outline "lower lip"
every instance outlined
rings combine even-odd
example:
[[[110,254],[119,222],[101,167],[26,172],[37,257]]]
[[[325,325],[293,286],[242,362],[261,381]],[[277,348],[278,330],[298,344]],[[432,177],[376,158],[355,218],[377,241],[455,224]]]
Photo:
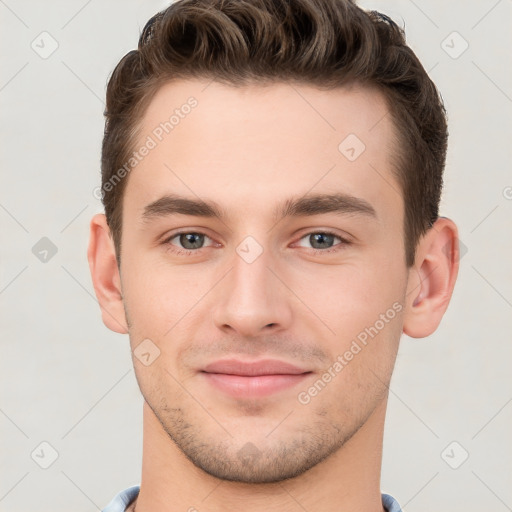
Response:
[[[292,387],[303,381],[311,373],[293,374],[281,374],[254,376],[245,376],[226,374],[211,373],[203,372],[203,374],[211,385],[220,390],[236,398],[257,398],[266,396]]]

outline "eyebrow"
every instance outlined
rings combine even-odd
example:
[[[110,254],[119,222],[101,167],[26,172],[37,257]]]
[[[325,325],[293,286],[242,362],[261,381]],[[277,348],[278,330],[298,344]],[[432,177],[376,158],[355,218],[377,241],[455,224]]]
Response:
[[[365,200],[346,193],[324,194],[310,194],[297,198],[291,198],[285,201],[274,210],[274,220],[281,220],[287,217],[312,216],[320,214],[331,213],[346,215],[361,215],[378,219],[376,211],[372,205]],[[141,219],[146,223],[158,218],[162,218],[178,214],[210,218],[226,219],[226,212],[215,202],[210,200],[194,199],[172,194],[167,194],[145,206]]]

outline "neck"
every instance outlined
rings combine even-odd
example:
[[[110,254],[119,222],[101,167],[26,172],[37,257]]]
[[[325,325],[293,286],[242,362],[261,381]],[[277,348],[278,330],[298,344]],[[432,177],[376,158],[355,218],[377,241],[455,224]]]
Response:
[[[383,512],[380,489],[380,476],[382,457],[383,432],[387,398],[383,399],[363,426],[335,453],[300,476],[277,483],[263,484],[248,484],[220,480],[204,472],[187,459],[163,429],[160,423],[148,405],[144,401],[143,412],[143,457],[141,487],[135,506],[136,512],[173,512],[178,511],[201,512],[222,512],[242,509],[247,512],[262,511],[297,512],[306,510],[310,512],[335,512],[357,510],[368,512]]]

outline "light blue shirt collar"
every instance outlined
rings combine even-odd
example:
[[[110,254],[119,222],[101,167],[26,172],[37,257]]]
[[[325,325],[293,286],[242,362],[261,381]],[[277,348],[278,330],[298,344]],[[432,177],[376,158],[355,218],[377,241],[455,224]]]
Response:
[[[125,512],[127,507],[138,495],[140,488],[138,484],[122,491],[117,494],[102,512]],[[387,512],[402,512],[400,505],[398,503],[391,495],[382,493],[382,503]]]

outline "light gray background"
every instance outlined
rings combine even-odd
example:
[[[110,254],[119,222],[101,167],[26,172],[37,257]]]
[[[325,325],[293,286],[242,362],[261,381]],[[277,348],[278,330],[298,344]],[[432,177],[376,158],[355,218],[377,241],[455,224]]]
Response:
[[[86,260],[89,219],[103,208],[92,192],[100,184],[99,163],[103,124],[104,94],[107,77],[120,58],[136,45],[139,33],[148,18],[167,4],[161,1],[46,1],[0,0],[0,67],[1,155],[0,222],[1,230],[0,309],[2,332],[0,367],[1,384],[0,413],[1,454],[0,511],[92,511],[102,509],[119,490],[140,482],[142,444],[142,401],[133,372],[127,337],[111,333],[102,323]],[[449,309],[436,333],[419,341],[403,336],[391,387],[384,445],[382,490],[396,496],[406,512],[512,510],[512,444],[509,431],[512,417],[511,345],[512,313],[512,176],[510,171],[512,139],[511,0],[451,1],[388,0],[361,3],[363,7],[379,9],[405,27],[409,42],[440,89],[449,114],[450,142],[441,213],[457,222],[464,249],[459,277]],[[59,251],[45,263],[31,251],[42,237],[48,237]],[[41,443],[48,442],[59,456],[47,470],[39,465],[51,462],[51,449]],[[59,43],[55,53],[43,59],[39,53],[51,50],[52,38]],[[451,469],[462,461],[465,449],[470,457],[457,469]],[[456,59],[466,40],[470,47]]]

